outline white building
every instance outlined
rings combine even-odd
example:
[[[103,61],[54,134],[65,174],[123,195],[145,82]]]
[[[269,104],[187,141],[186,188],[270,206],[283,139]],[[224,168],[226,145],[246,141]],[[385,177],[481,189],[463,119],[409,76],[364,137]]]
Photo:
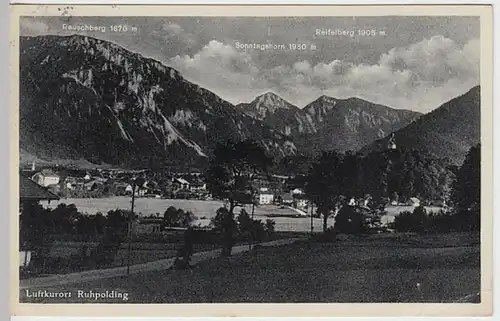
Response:
[[[206,184],[204,183],[192,183],[189,187],[190,191],[196,192],[197,191],[205,191],[206,189]]]
[[[173,181],[173,185],[178,189],[184,190],[185,189],[189,189],[190,185],[190,183],[186,180],[182,178],[174,178]]]
[[[419,207],[420,205],[420,201],[419,199],[415,197],[412,197],[408,200],[407,205],[409,205],[415,207]]]
[[[33,175],[32,180],[38,184],[45,187],[58,184],[60,180],[60,177],[56,174],[49,170],[41,170],[43,171],[37,173]]]
[[[259,204],[263,205],[266,204],[272,204],[274,200],[274,196],[275,195],[266,193],[263,193],[259,194]]]
[[[295,199],[297,209],[298,208],[306,208],[308,205],[308,201],[306,199],[298,198],[300,199]]]

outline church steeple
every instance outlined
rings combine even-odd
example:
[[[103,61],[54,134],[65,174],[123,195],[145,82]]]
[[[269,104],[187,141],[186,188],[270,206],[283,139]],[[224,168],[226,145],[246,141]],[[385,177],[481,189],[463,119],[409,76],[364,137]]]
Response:
[[[388,149],[393,150],[397,149],[396,148],[396,144],[394,132],[392,133],[391,134],[391,135],[389,139],[388,145]]]

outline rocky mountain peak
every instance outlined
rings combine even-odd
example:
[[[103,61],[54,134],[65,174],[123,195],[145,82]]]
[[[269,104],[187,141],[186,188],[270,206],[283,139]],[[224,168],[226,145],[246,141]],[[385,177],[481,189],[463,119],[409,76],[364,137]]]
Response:
[[[248,103],[242,103],[238,105],[246,114],[257,119],[262,120],[268,117],[271,117],[280,111],[289,112],[299,111],[299,108],[293,105],[278,95],[270,91],[256,97],[252,102]]]
[[[293,106],[288,102],[276,94],[272,92],[266,92],[255,99],[252,103],[255,107],[256,110],[260,110],[269,112],[273,113],[280,109],[290,110]]]

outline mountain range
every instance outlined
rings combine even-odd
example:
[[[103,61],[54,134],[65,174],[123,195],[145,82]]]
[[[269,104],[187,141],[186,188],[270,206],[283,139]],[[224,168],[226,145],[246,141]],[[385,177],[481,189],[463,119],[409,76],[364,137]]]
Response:
[[[267,93],[258,97],[249,104],[237,105],[249,115],[256,118],[285,135],[293,138],[300,150],[314,154],[322,150],[336,150],[342,152],[350,150],[357,150],[377,139],[382,138],[416,120],[421,114],[413,111],[390,108],[386,106],[375,104],[358,98],[338,99],[323,95],[301,109],[291,104],[273,93]]]
[[[20,138],[21,164],[27,154],[29,158],[86,160],[96,164],[103,163],[126,167],[162,166],[195,167],[203,166],[217,142],[252,138],[264,146],[269,153],[278,158],[290,155],[313,154],[325,149],[343,151],[374,150],[383,145],[384,138],[395,131],[397,142],[417,147],[431,146],[435,138],[446,152],[436,148],[435,155],[445,154],[458,159],[464,155],[464,150],[479,139],[479,93],[461,96],[426,115],[407,110],[395,109],[356,98],[340,99],[322,96],[303,108],[298,108],[272,92],[265,93],[251,102],[235,106],[207,90],[186,80],[178,71],[113,43],[89,37],[88,36],[52,36],[20,37]],[[464,132],[473,136],[461,134],[460,126],[465,126]]]

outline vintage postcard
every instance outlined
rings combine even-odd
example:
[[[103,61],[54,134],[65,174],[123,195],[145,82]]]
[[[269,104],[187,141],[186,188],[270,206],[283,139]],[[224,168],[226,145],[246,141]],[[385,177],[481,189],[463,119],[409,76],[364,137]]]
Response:
[[[492,127],[492,8],[488,6],[104,6],[20,5],[11,7],[11,169],[14,177],[11,190],[12,268],[12,315],[158,316],[486,316],[492,314]]]

